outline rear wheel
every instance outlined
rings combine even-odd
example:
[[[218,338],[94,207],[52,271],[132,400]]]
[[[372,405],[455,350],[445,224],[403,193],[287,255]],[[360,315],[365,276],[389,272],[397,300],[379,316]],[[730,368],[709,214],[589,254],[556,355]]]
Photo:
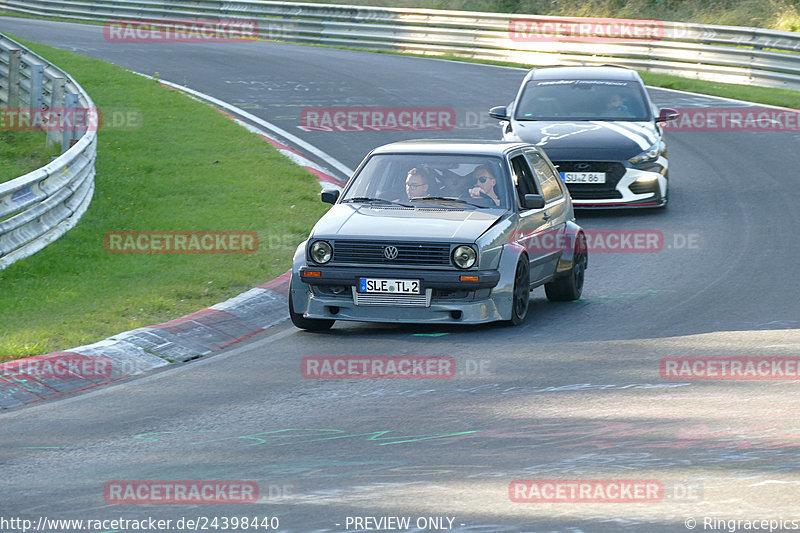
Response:
[[[290,289],[289,294],[289,312],[292,323],[298,328],[313,331],[322,331],[330,329],[336,320],[328,319],[314,319],[304,318],[302,314],[294,312],[292,293]]]
[[[523,256],[518,262],[516,268],[513,288],[511,318],[509,322],[515,326],[519,325],[523,322],[527,315],[529,305],[530,291],[530,277],[529,264],[527,258]]]
[[[588,255],[585,235],[582,232],[576,240],[572,267],[568,274],[544,285],[547,298],[551,301],[572,301],[580,299],[584,283],[584,275],[588,262]]]

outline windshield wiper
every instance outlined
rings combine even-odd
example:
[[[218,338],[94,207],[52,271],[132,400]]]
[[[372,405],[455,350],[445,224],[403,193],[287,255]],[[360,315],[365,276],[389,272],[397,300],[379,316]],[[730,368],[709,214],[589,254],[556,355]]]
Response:
[[[544,122],[577,122],[584,121],[603,120],[607,119],[590,118],[570,117],[546,117],[544,118],[516,118],[515,120],[519,122],[533,121]]]
[[[377,203],[391,205],[399,205],[405,207],[414,207],[409,205],[398,202],[391,201],[379,198],[361,197],[353,197],[342,201],[342,203],[358,202],[361,203]]]
[[[433,201],[450,201],[460,203],[470,203],[462,199],[452,197],[434,196],[427,196],[423,197],[415,197],[410,199],[410,201],[435,200]]]
[[[484,207],[480,205],[458,198],[449,197],[433,196],[427,196],[425,197],[415,197],[410,199],[410,201],[422,201],[426,200],[455,202],[456,203],[464,204],[476,207]]]

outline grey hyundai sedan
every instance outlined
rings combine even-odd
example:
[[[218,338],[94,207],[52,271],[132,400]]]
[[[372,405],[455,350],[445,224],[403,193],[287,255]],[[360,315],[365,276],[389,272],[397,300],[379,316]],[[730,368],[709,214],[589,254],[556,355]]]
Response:
[[[294,256],[289,298],[289,313],[294,326],[309,330],[326,330],[337,320],[373,322],[472,324],[503,320],[518,326],[527,315],[530,290],[543,285],[551,302],[580,299],[587,265],[587,250],[584,232],[575,222],[570,195],[546,154],[535,146],[520,142],[419,140],[394,143],[377,148],[367,155],[343,190],[323,190],[322,200],[334,205],[316,224],[307,240],[299,245]]]

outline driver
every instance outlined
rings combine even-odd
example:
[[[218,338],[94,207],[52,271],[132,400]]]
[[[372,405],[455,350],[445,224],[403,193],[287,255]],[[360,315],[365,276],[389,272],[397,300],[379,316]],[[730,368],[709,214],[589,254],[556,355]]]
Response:
[[[471,198],[479,198],[482,196],[487,196],[493,201],[496,206],[500,206],[500,200],[495,191],[495,186],[497,181],[487,165],[481,165],[474,170],[473,174],[476,181],[475,185],[468,191]]]
[[[625,117],[632,116],[631,112],[620,94],[615,93],[606,98],[606,104],[605,113],[613,117]]]

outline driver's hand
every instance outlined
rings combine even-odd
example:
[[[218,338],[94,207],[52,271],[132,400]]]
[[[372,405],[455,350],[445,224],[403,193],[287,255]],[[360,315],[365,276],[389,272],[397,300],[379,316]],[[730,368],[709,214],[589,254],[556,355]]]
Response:
[[[482,189],[481,188],[476,186],[476,187],[469,189],[469,191],[470,197],[475,198],[480,198],[481,196]]]

